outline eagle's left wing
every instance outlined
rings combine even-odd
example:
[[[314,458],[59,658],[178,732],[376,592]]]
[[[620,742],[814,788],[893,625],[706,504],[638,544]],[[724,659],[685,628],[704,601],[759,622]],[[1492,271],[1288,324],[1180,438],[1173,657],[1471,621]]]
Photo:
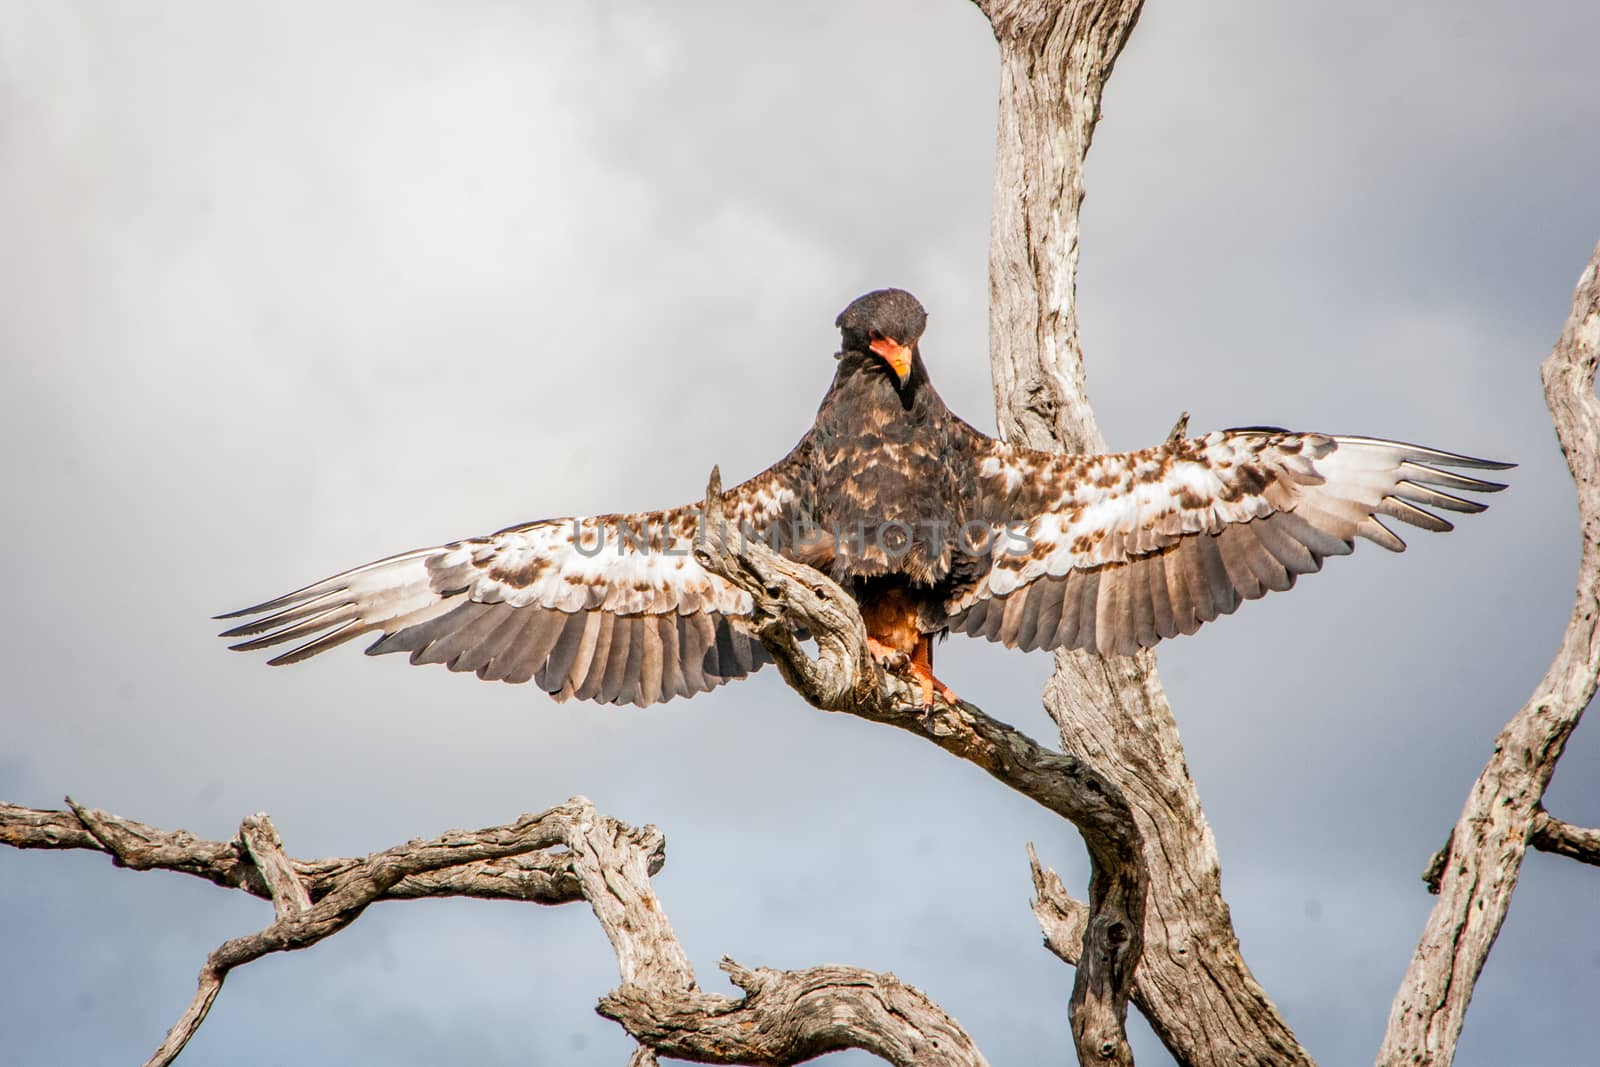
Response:
[[[1298,575],[1319,570],[1324,557],[1349,553],[1357,536],[1399,552],[1406,544],[1379,520],[1386,516],[1431,531],[1449,531],[1452,525],[1426,508],[1472,513],[1486,506],[1450,492],[1495,492],[1505,487],[1443,468],[1500,469],[1511,466],[1398,442],[1254,428],[1218,432],[1133,453],[1082,456],[1040,452],[985,439],[977,456],[978,511],[990,531],[985,574],[946,604],[951,629],[1027,649],[1066,647],[1126,655],[1233,611],[1245,600],[1291,587]]]

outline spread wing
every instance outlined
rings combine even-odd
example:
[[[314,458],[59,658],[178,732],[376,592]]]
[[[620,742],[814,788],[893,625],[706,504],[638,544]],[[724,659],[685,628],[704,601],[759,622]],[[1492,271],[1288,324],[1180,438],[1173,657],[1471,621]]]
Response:
[[[231,648],[249,651],[300,641],[269,663],[292,664],[367,633],[380,634],[366,653],[408,652],[412,663],[436,663],[489,680],[536,683],[561,701],[572,697],[643,706],[705,691],[747,675],[768,661],[764,649],[741,624],[752,608],[749,596],[703,569],[691,554],[700,516],[696,506],[647,513],[544,520],[376,561],[220,618],[254,617],[222,633],[225,638],[247,638]],[[801,471],[797,449],[777,465],[724,493],[725,515],[741,528],[762,531],[794,505]]]
[[[1397,552],[1406,546],[1380,519],[1389,517],[1429,531],[1449,531],[1452,525],[1427,508],[1474,514],[1486,506],[1454,492],[1495,492],[1505,487],[1444,468],[1501,469],[1512,466],[1385,440],[1260,429],[1222,431],[1137,452],[1096,456],[1058,455],[989,442],[977,461],[979,508],[994,534],[987,548],[988,572],[947,604],[951,629],[1027,649],[1064,647],[1127,655],[1236,610],[1242,601],[1292,587],[1298,575],[1319,570],[1325,557],[1350,553],[1358,536]]]

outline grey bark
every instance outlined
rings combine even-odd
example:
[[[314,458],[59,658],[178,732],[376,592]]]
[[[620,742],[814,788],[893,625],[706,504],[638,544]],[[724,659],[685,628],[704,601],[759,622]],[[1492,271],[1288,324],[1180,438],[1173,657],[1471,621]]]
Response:
[[[233,841],[208,841],[69,803],[69,811],[47,811],[0,803],[0,842],[17,848],[86,849],[109,853],[119,867],[178,871],[272,900],[275,921],[256,934],[230,940],[211,953],[200,972],[196,994],[146,1066],[171,1064],[203,1023],[230,970],[271,953],[308,947],[350,925],[372,902],[454,894],[555,904],[587,900],[614,947],[623,984],[600,1002],[599,1012],[619,1022],[641,1043],[629,1062],[648,1067],[662,1055],[712,1064],[785,1065],[841,1048],[862,1048],[898,1066],[983,1067],[986,1062],[961,1027],[924,994],[889,975],[837,965],[796,971],[751,970],[725,959],[722,966],[747,993],[739,1000],[704,994],[648,880],[664,863],[664,838],[652,825],[637,829],[597,813],[587,799],[577,796],[559,807],[500,826],[415,841],[361,858],[298,861],[287,856],[277,831],[263,813],[247,817]]]
[[[996,32],[1001,66],[996,169],[990,251],[990,353],[999,427],[1005,439],[1037,448],[1078,452],[1103,450],[1105,444],[1088,401],[1075,305],[1080,209],[1084,191],[1083,164],[1098,120],[1103,89],[1140,13],[1141,0],[977,0]],[[1144,842],[1150,885],[1142,963],[1136,973],[1134,999],[1179,1064],[1307,1064],[1311,1061],[1243,960],[1221,890],[1220,865],[1152,654],[1108,660],[1087,653],[1057,653],[1057,672],[1045,690],[1045,705],[1060,727],[1063,750],[1080,756],[1110,775],[1130,803]],[[1061,935],[1045,923],[1047,941]]]
[[[1564,636],[1551,665],[1529,699],[1497,736],[1493,753],[1470,793],[1443,854],[1430,868],[1439,896],[1392,1006],[1387,1031],[1377,1057],[1378,1064],[1443,1067],[1451,1062],[1475,983],[1502,925],[1529,843],[1593,863],[1600,852],[1600,834],[1568,826],[1542,812],[1541,800],[1566,742],[1595,693],[1600,671],[1600,403],[1593,388],[1600,351],[1600,249],[1599,245],[1578,284],[1570,316],[1550,356],[1541,365],[1546,402],[1575,483],[1582,537],[1575,601]]]
[[[440,896],[465,896],[559,904],[582,900],[568,857],[540,850],[550,847],[536,830],[544,815],[525,815],[515,823],[465,836],[460,832],[363,858],[329,858],[309,861],[289,860],[292,870],[314,901],[325,897],[352,872],[385,855],[403,856],[425,845],[444,850],[453,840],[475,840],[479,847],[493,845],[500,851],[483,859],[450,854],[451,865],[411,869],[375,899],[382,901]],[[109,853],[115,865],[135,870],[166,870],[189,874],[272,901],[271,887],[238,838],[224,842],[201,839],[186,831],[169,831],[76,804],[68,797],[69,811],[42,810],[0,803],[0,843],[21,849],[85,849]],[[652,873],[659,870],[665,854],[657,852],[652,861]]]
[[[1600,865],[1600,829],[1580,828],[1558,819],[1541,810],[1534,815],[1530,830],[1529,844],[1537,849],[1561,855],[1589,864]]]
[[[958,1025],[921,992],[892,976],[844,966],[826,966],[794,971],[752,970],[724,958],[719,966],[746,994],[738,1000],[697,992],[680,992],[626,984],[602,1000],[599,1010],[659,1055],[702,1063],[780,1065],[799,1063],[833,1051],[856,1047],[902,1067],[917,1065],[976,1067],[987,1063]]]

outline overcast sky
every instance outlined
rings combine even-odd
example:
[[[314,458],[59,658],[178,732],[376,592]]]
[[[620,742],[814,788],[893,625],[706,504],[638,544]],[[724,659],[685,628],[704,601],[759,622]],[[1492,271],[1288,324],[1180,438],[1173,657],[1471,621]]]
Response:
[[[715,960],[791,968],[835,961],[896,972],[954,1013],[997,1065],[1064,1061],[1071,972],[1043,951],[1028,906],[1027,841],[1082,894],[1087,864],[1073,830],[916,738],[804,707],[773,673],[645,712],[574,703],[345,649],[285,671],[225,650],[208,618],[372,558],[544,516],[649,508],[698,498],[714,462],[733,480],[761,469],[804,432],[833,371],[836,311],[871,287],[909,287],[931,310],[923,356],[951,407],[991,430],[985,278],[997,57],[986,23],[967,3],[105,3],[0,2],[0,420],[9,609],[0,622],[0,800],[56,808],[65,794],[130,817],[226,839],[248,812],[270,811],[294,855],[359,854],[454,827],[496,824],[585,793],[610,815],[663,828],[670,851],[655,886],[707,989],[729,993]],[[1500,728],[1545,669],[1569,610],[1578,539],[1570,488],[1536,379],[1600,229],[1600,7],[1585,3],[1284,4],[1150,6],[1113,77],[1087,173],[1080,300],[1091,393],[1114,448],[1155,443],[1185,409],[1196,429],[1260,423],[1399,438],[1521,463],[1491,510],[1393,557],[1372,547],[1161,652],[1247,960],[1307,1046],[1327,1065],[1369,1062],[1430,904],[1417,875],[1446,835]],[[383,905],[314,950],[256,962],[232,976],[184,1063],[621,1064],[632,1042],[591,1009],[618,980],[611,950],[587,909],[450,901]],[[208,950],[271,919],[264,903],[175,874],[118,872],[99,855],[0,852],[0,1059],[18,1063],[140,1063],[183,1008]],[[1591,1063],[1600,969],[1600,874],[1533,853],[1468,1018],[1458,1065]],[[1052,741],[1037,695],[1051,660],[957,637],[941,648],[941,677],[992,713]],[[1547,799],[1556,815],[1600,824],[1600,734],[1575,736]],[[1137,1022],[1141,1063],[1168,1059]]]

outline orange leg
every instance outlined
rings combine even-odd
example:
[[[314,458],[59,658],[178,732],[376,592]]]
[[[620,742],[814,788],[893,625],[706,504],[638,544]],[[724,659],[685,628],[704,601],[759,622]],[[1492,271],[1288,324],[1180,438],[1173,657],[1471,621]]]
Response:
[[[904,590],[889,589],[861,601],[862,614],[868,633],[868,650],[887,671],[909,673],[920,684],[922,708],[931,708],[936,691],[951,703],[959,702],[954,693],[936,679],[932,672],[932,638],[919,632],[916,623],[916,605]]]
[[[922,697],[922,707],[931,709],[935,690],[946,701],[952,705],[959,704],[960,700],[952,690],[937,679],[933,673],[932,636],[923,634],[919,636],[915,649],[911,655],[910,672],[920,682]]]

